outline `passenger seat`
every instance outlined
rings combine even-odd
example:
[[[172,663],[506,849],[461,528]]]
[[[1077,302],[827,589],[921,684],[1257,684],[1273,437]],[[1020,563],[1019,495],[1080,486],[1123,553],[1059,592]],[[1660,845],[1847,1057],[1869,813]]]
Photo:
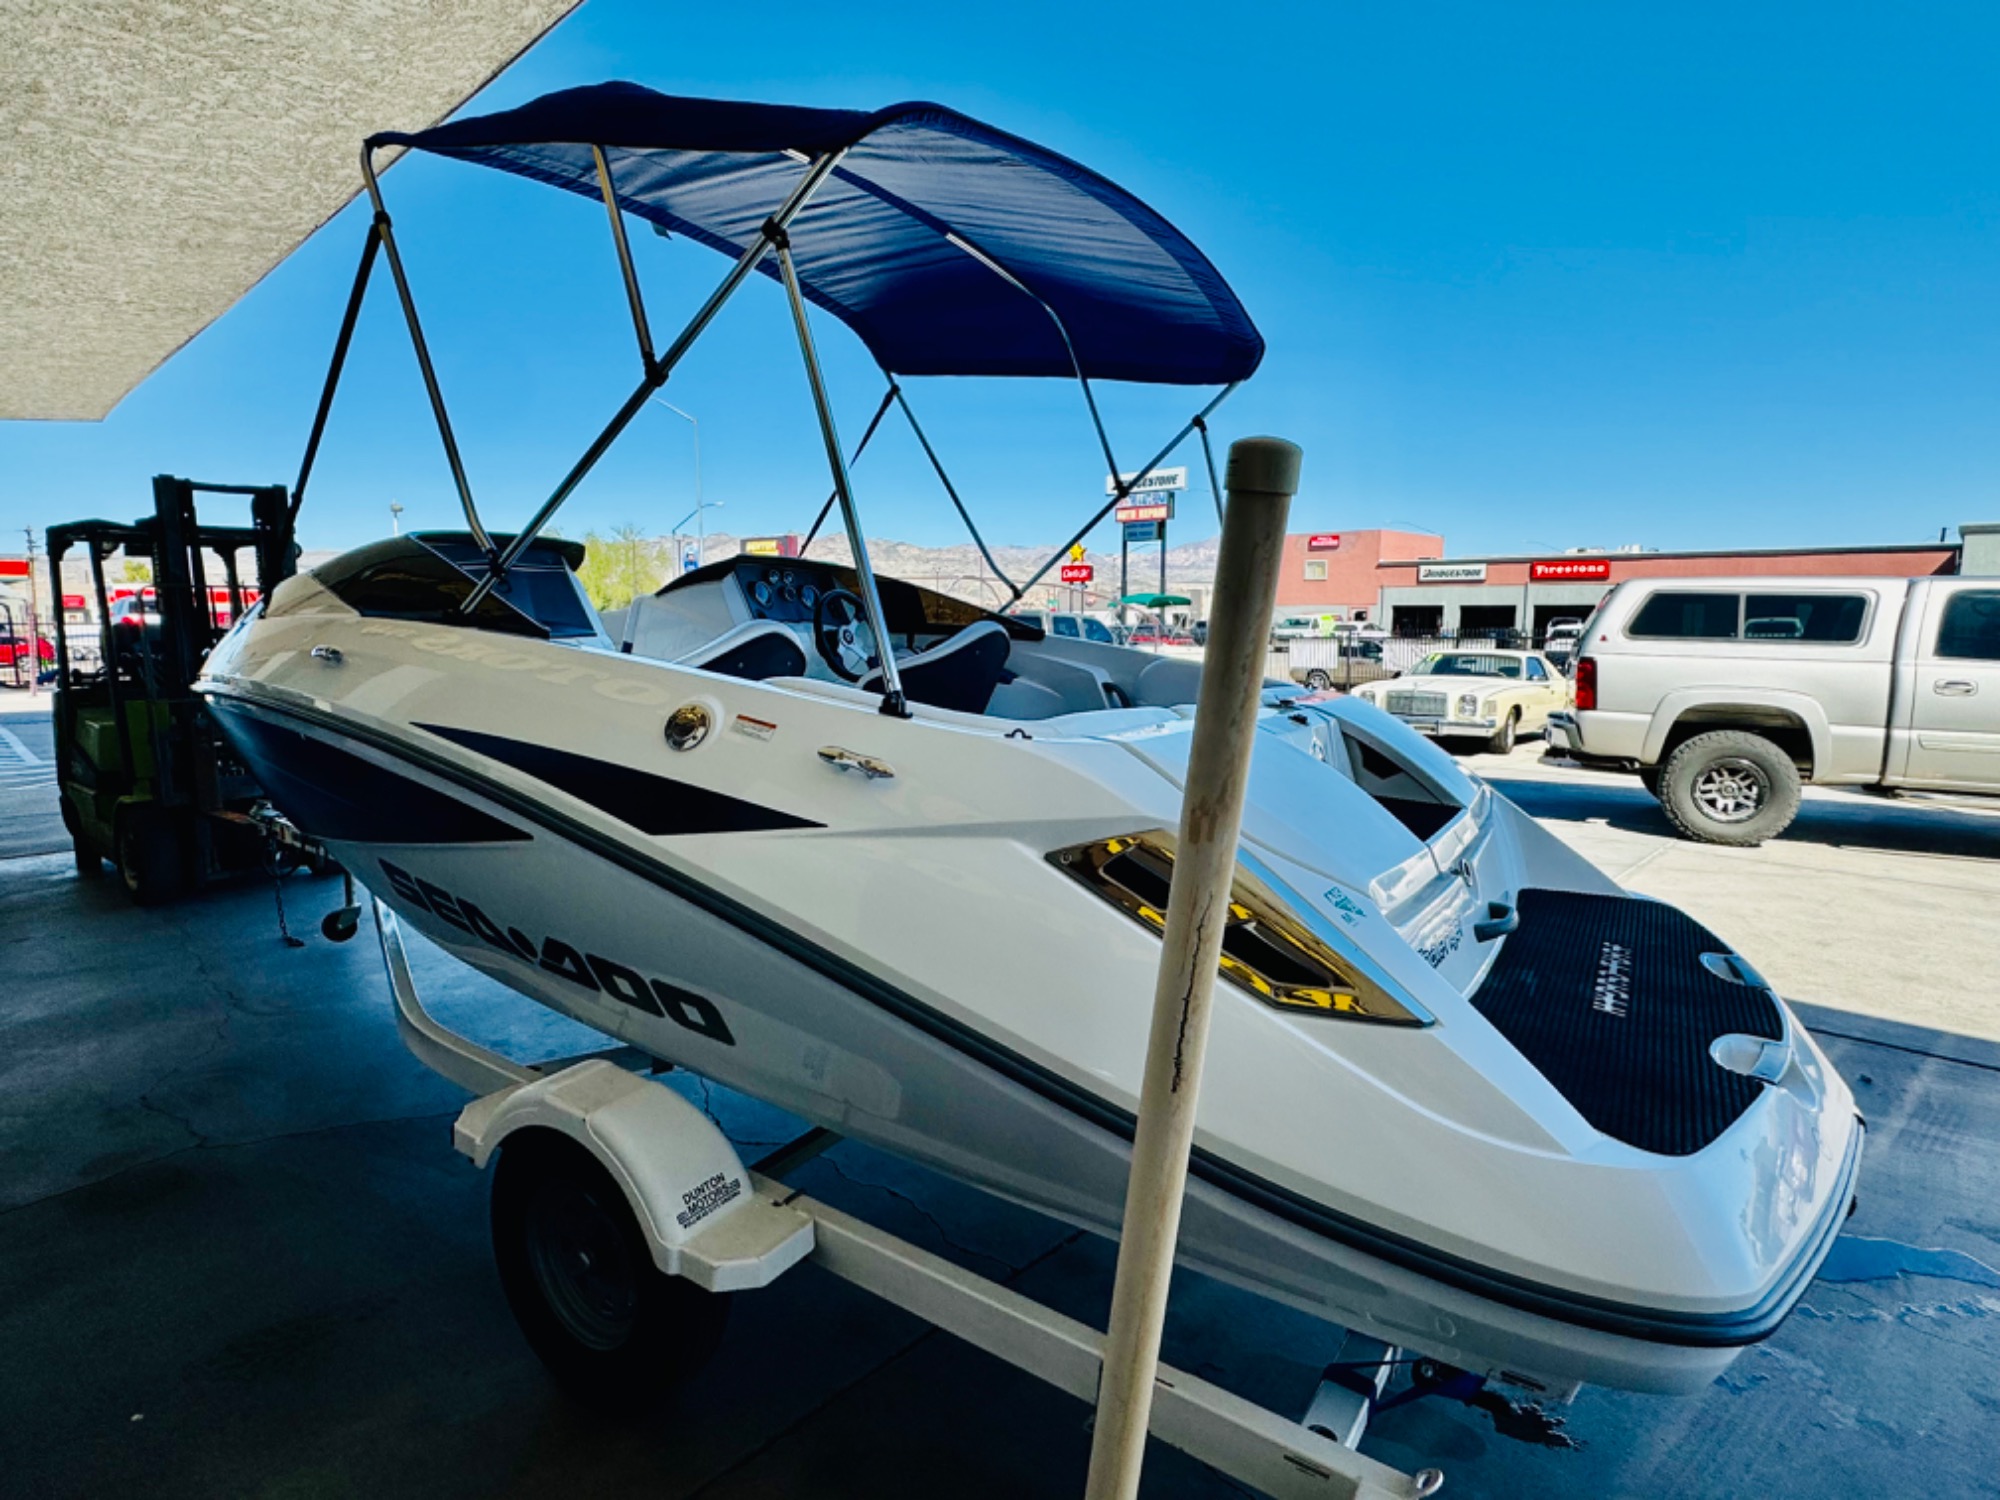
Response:
[[[735,678],[760,681],[772,678],[805,675],[807,668],[806,652],[793,630],[776,621],[756,620],[740,625],[695,651],[677,658],[677,664],[688,665]]]

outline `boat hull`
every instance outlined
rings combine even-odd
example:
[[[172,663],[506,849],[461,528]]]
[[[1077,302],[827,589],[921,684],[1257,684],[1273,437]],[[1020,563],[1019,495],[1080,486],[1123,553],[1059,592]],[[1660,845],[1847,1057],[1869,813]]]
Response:
[[[443,949],[516,991],[643,1050],[849,1136],[1109,1237],[1120,1225],[1132,1125],[1129,1110],[1005,1046],[660,856],[656,840],[610,834],[447,753],[435,736],[396,733],[243,687],[210,693],[217,719],[284,809],[330,845],[361,882]],[[1830,1209],[1787,1279],[1753,1307],[1700,1316],[1597,1300],[1455,1259],[1323,1207],[1204,1146],[1194,1160],[1179,1245],[1183,1262],[1309,1312],[1468,1368],[1559,1393],[1578,1381],[1661,1392],[1698,1390],[1782,1318],[1839,1228]],[[1851,1184],[1858,1131],[1840,1171]],[[1844,1183],[1826,1201],[1845,1205]]]

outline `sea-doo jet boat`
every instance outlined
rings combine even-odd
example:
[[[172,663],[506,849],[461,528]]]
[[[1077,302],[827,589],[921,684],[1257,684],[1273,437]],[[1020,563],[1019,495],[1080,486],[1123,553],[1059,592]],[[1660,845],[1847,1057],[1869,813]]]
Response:
[[[644,368],[638,390],[521,532],[489,534],[473,503],[373,169],[375,217],[308,454],[317,447],[369,270],[380,251],[394,276],[468,523],[464,532],[391,537],[289,580],[216,649],[201,684],[217,720],[275,801],[411,927],[503,984],[659,1058],[1067,1221],[1117,1234],[1200,663],[1072,638],[874,572],[812,341],[810,303],[860,336],[914,427],[903,380],[926,375],[1052,376],[1232,388],[1260,363],[1263,341],[1221,275],[1189,240],[1131,195],[1074,162],[934,104],[863,113],[678,99],[615,83],[368,144],[455,156],[599,200],[607,208]],[[1849,1090],[1778,996],[1730,946],[1669,905],[1629,895],[1422,737],[1364,703],[1266,686],[1179,1247],[1187,1264],[1405,1348],[1533,1386],[1696,1390],[1780,1324],[1814,1274],[1850,1206],[1862,1133]],[[557,507],[753,269],[783,286],[818,412],[850,561],[742,556],[696,569],[635,604],[614,640],[575,579],[581,548],[540,534]],[[725,253],[734,266],[679,339],[655,354],[624,226],[629,217]],[[1200,418],[1114,487],[1121,495],[1203,425]]]

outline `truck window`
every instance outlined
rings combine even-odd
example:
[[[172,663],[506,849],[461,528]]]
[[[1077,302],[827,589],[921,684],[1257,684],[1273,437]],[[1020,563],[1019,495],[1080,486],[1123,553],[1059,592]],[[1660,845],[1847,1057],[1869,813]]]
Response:
[[[1936,654],[1942,658],[2000,661],[2000,591],[1972,590],[1956,594],[1946,602],[1939,630]]]
[[[1643,603],[1626,628],[1626,635],[1636,638],[1737,639],[1741,596],[1734,593],[1660,592],[1654,594]]]
[[[1065,615],[1056,615],[1052,618],[1053,634],[1074,639],[1080,637],[1080,632],[1076,618]]]
[[[1105,643],[1114,643],[1114,637],[1104,623],[1093,618],[1087,618],[1083,621],[1084,638],[1093,641]]]
[[[1801,593],[1797,594],[1751,594],[1746,599],[1744,635],[1746,639],[1788,639],[1819,643],[1854,643],[1861,639],[1867,612],[1867,597],[1862,595]]]

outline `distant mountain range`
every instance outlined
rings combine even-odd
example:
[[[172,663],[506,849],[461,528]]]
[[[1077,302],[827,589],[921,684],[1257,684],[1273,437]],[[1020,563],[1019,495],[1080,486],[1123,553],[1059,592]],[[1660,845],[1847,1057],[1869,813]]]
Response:
[[[871,540],[870,558],[878,572],[996,608],[1007,595],[971,542],[933,548],[889,539]],[[1220,537],[1168,548],[1168,592],[1185,593],[1190,586],[1208,586],[1213,582]],[[1050,558],[1057,544],[1052,541],[1044,547],[1002,546],[991,549],[1001,569],[1015,583],[1023,582]],[[1090,550],[1083,559],[1095,569],[1087,607],[1108,607],[1118,588],[1119,554]],[[1145,545],[1132,549],[1130,593],[1156,592],[1159,580],[1157,547]],[[844,534],[817,537],[808,552],[810,558],[844,564],[852,561]],[[742,539],[730,533],[711,533],[706,539],[704,556],[711,564],[740,552]],[[1058,582],[1058,570],[1053,567],[1029,597],[1036,602],[1047,603],[1045,589],[1067,604],[1070,591]],[[338,554],[331,550],[304,551],[299,568],[306,571]],[[669,538],[650,538],[661,556],[668,556]],[[682,538],[683,544],[692,548],[693,538]]]

